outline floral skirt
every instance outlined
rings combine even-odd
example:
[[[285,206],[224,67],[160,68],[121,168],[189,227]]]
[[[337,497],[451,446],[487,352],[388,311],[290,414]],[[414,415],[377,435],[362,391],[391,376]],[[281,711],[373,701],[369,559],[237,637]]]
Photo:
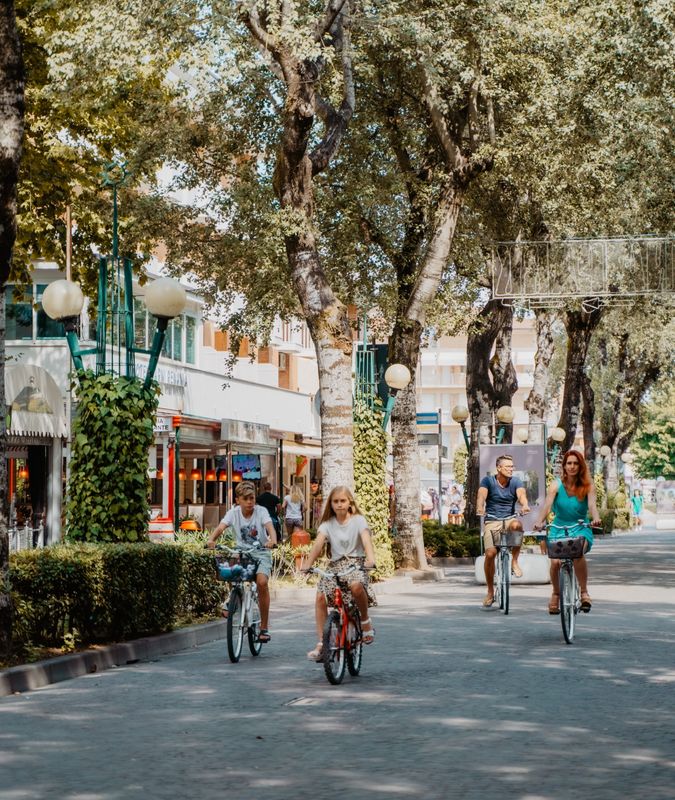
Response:
[[[363,565],[365,560],[363,557],[344,556],[336,560],[329,562],[328,571],[339,573],[344,572],[353,566],[353,571],[343,579],[349,584],[356,582],[363,584],[367,594],[369,607],[377,605],[376,597],[370,585],[369,573],[365,570]],[[329,605],[331,606],[337,586],[337,580],[333,577],[326,577],[322,576],[317,587],[318,592],[325,594]],[[351,600],[351,592],[343,584],[342,589],[345,601]]]

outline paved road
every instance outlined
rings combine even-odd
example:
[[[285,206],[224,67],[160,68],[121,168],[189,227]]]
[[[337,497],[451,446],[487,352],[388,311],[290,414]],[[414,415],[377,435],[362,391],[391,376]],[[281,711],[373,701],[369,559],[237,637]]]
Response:
[[[517,587],[509,617],[479,607],[484,589],[473,582],[471,567],[449,570],[447,582],[417,586],[397,596],[385,595],[376,611],[377,643],[366,650],[363,675],[334,688],[326,683],[321,668],[303,659],[313,640],[310,609],[295,607],[275,615],[274,641],[256,661],[245,655],[239,665],[230,665],[221,641],[149,663],[117,669],[0,700],[0,800],[153,800],[157,798],[234,798],[262,800],[388,798],[516,798],[520,800],[675,798],[675,533],[644,532],[598,541],[591,555],[593,612],[580,618],[574,646],[563,644],[558,618],[546,615],[547,587]]]

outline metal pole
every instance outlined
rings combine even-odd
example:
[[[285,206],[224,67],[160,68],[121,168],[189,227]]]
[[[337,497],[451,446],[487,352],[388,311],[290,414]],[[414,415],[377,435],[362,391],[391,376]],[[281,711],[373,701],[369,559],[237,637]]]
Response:
[[[438,410],[438,504],[439,524],[443,525],[442,516],[442,410],[440,407]]]
[[[179,521],[180,479],[179,475],[180,469],[180,425],[175,426],[176,438],[174,450],[174,464],[175,462],[174,474],[174,530],[179,531]]]

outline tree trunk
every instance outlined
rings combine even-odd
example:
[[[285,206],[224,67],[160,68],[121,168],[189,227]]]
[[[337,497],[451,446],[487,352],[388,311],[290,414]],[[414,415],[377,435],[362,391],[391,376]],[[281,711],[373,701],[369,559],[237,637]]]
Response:
[[[585,372],[582,373],[581,390],[583,402],[582,423],[585,457],[592,474],[594,471],[596,449],[594,435],[595,405],[595,400],[594,393],[589,376]]]
[[[423,569],[427,566],[421,520],[420,487],[419,473],[420,467],[418,442],[417,437],[415,376],[419,356],[420,340],[422,325],[408,320],[408,324],[397,322],[390,341],[389,361],[406,365],[413,376],[409,385],[397,395],[392,415],[393,455],[393,472],[396,502],[394,524],[403,552],[403,566]]]
[[[494,353],[490,361],[490,365],[494,394],[494,406],[498,408],[504,405],[510,406],[513,397],[518,387],[517,374],[512,361],[512,347],[513,311],[511,307],[504,306],[504,323],[499,329],[495,341]],[[502,439],[503,443],[511,443],[513,434],[513,424],[505,425]]]
[[[437,293],[449,255],[463,198],[463,192],[452,179],[446,186],[433,218],[433,224],[429,225],[431,236],[421,267],[417,270],[412,255],[397,267],[398,310],[397,318],[389,343],[389,363],[402,363],[409,369],[412,377],[411,383],[397,398],[392,417],[394,480],[396,502],[394,523],[402,545],[404,564],[422,569],[428,567],[424,549],[419,490],[419,450],[417,438],[415,379],[427,305]],[[411,291],[409,277],[417,274]]]
[[[602,318],[604,308],[600,307],[589,312],[584,310],[569,310],[565,316],[565,323],[568,339],[564,389],[560,416],[558,424],[566,433],[566,437],[562,445],[563,452],[567,450],[573,445],[576,434],[580,414],[581,390],[584,368],[590,342],[593,333]]]
[[[273,182],[286,222],[285,244],[291,277],[316,348],[321,396],[322,458],[323,488],[325,495],[336,485],[353,486],[352,339],[346,308],[337,298],[327,280],[322,267],[314,231],[314,207],[313,178],[328,167],[339,146],[353,111],[354,103],[349,32],[349,1],[335,4],[316,29],[317,41],[329,33],[335,49],[339,51],[343,67],[344,99],[338,111],[316,95],[324,60],[300,60],[289,45],[262,28],[257,7],[245,12],[243,18],[252,34],[269,53],[278,66],[277,74],[285,81],[287,92],[282,118],[283,127]],[[319,109],[324,121],[324,135],[310,153],[310,146]],[[282,14],[290,14],[286,7]]]
[[[14,0],[4,0],[0,5],[0,302],[2,306],[0,313],[0,394],[4,409],[5,386],[4,376],[5,362],[5,286],[9,276],[12,253],[16,236],[17,186],[19,167],[21,158],[24,122],[24,68],[16,22]],[[9,557],[9,546],[7,525],[8,513],[5,414],[3,410],[0,421],[0,654],[8,654],[11,648],[12,626],[12,610],[8,579]]]
[[[529,419],[528,442],[537,443],[543,443],[544,439],[543,432],[550,398],[549,367],[553,357],[554,351],[553,325],[555,317],[549,310],[539,309],[535,312],[536,318],[536,335],[537,347],[533,377],[533,386],[525,401],[524,406],[529,413]]]
[[[494,388],[490,379],[490,357],[494,343],[500,330],[512,317],[512,311],[497,300],[490,300],[480,313],[477,320],[470,326],[467,341],[466,389],[471,423],[471,447],[469,452],[467,482],[465,497],[466,504],[465,517],[469,526],[476,525],[476,497],[480,481],[479,468],[479,445],[491,443],[493,435],[493,419],[496,398]]]

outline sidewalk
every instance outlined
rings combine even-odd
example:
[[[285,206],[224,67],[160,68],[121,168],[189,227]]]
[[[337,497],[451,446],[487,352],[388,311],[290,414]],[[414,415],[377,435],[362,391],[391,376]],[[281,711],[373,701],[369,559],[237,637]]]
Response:
[[[89,649],[83,651],[10,668],[0,671],[0,696],[21,693],[80,676],[134,663],[152,660],[164,655],[191,648],[226,637],[226,620],[217,620],[190,626],[163,634]],[[284,587],[271,589],[271,598],[274,603],[312,608],[316,587]],[[411,576],[396,576],[373,586],[376,596],[397,593],[414,585]]]

